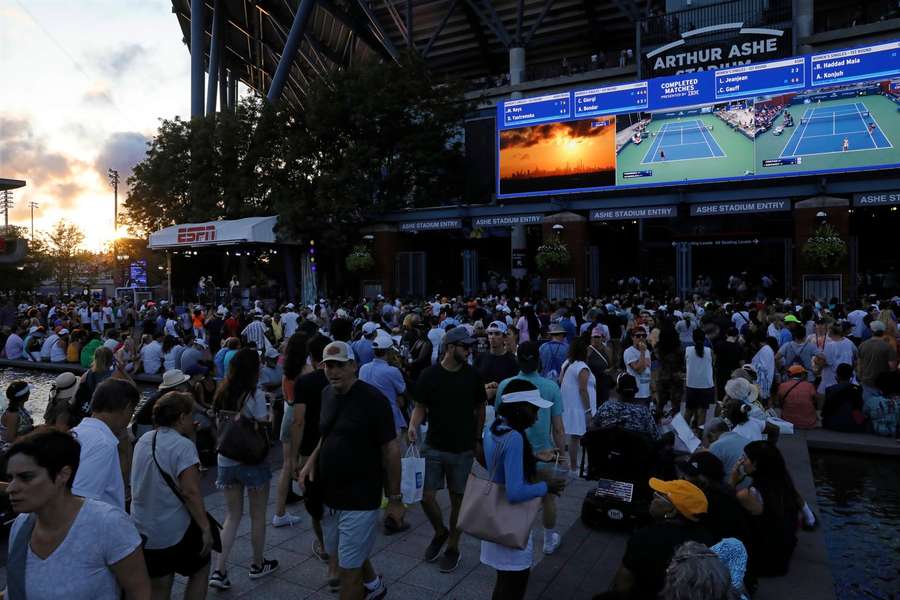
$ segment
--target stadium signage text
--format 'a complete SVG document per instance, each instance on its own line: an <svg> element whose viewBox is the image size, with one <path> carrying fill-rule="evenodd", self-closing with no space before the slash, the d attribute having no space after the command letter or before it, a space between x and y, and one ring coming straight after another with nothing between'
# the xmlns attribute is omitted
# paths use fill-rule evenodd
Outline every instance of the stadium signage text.
<svg viewBox="0 0 900 600"><path fill-rule="evenodd" d="M189 244L199 242L215 242L217 237L215 225L202 225L200 226L191 226L179 227L177 230L177 244Z"/></svg>
<svg viewBox="0 0 900 600"><path fill-rule="evenodd" d="M785 200L748 201L702 204L692 204L690 207L690 216L706 216L763 212L787 211L791 209L790 201Z"/></svg>
<svg viewBox="0 0 900 600"><path fill-rule="evenodd" d="M741 23L730 23L683 32L680 39L651 51L646 54L648 68L653 76L689 73L744 65L761 60L767 60L790 54L789 41L782 30L772 29L743 28ZM697 37L720 33L735 30L738 39L714 42L698 47L685 48L688 42L696 42ZM758 38L761 34L768 37L747 40L748 35Z"/></svg>
<svg viewBox="0 0 900 600"><path fill-rule="evenodd" d="M450 218L448 219L441 219L417 221L405 222L401 222L399 226L400 231L416 231L439 230L459 229L462 228L462 220L458 218Z"/></svg>
<svg viewBox="0 0 900 600"><path fill-rule="evenodd" d="M635 219L658 218L668 218L677 216L677 206L673 205L667 206L642 207L619 209L599 209L590 211L590 221L596 221L620 220Z"/></svg>
<svg viewBox="0 0 900 600"><path fill-rule="evenodd" d="M900 190L889 192L867 193L855 194L853 202L854 206L870 206L887 205L900 204Z"/></svg>
<svg viewBox="0 0 900 600"><path fill-rule="evenodd" d="M490 227L496 227L518 225L540 224L543 220L543 216L538 214L532 215L518 215L498 216L480 217L473 219L473 226L477 228Z"/></svg>

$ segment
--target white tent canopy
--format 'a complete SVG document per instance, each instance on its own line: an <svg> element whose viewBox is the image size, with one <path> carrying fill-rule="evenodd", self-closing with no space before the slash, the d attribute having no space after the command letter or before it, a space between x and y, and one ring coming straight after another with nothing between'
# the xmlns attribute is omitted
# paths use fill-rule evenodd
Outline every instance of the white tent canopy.
<svg viewBox="0 0 900 600"><path fill-rule="evenodd" d="M265 216L226 221L214 221L202 223L179 224L162 229L151 234L148 246L152 249L187 248L191 247L231 245L245 243L272 244L276 243L276 236L274 230L277 220L277 216Z"/></svg>

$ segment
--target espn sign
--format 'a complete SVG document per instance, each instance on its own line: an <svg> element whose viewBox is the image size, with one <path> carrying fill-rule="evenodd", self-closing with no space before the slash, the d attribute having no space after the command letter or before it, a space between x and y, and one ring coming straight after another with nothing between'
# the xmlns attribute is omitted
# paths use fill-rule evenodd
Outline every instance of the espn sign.
<svg viewBox="0 0 900 600"><path fill-rule="evenodd" d="M211 224L210 225L192 226L179 227L177 230L177 244L187 244L199 242L212 242L216 241L216 229L215 225Z"/></svg>

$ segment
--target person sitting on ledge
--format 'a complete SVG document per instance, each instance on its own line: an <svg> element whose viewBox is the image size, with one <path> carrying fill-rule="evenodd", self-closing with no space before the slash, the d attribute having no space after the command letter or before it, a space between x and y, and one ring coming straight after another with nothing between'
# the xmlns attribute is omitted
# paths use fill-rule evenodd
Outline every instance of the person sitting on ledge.
<svg viewBox="0 0 900 600"><path fill-rule="evenodd" d="M836 369L837 384L828 387L825 391L825 399L822 411L822 424L823 428L841 432L860 433L866 431L865 417L863 410L862 387L852 382L853 376L853 369L850 364L842 363Z"/></svg>

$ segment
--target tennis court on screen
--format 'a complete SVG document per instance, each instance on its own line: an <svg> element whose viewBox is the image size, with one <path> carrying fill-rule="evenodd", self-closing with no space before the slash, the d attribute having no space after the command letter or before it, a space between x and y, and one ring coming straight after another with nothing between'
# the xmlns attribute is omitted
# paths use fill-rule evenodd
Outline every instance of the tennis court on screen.
<svg viewBox="0 0 900 600"><path fill-rule="evenodd" d="M664 124L661 129L657 132L654 140L641 162L645 164L707 158L719 158L727 156L709 131L708 127L697 119Z"/></svg>
<svg viewBox="0 0 900 600"><path fill-rule="evenodd" d="M792 157L888 148L893 146L865 105L861 103L854 103L825 107L807 108L798 125L779 157ZM843 147L845 138L847 142L847 150Z"/></svg>

